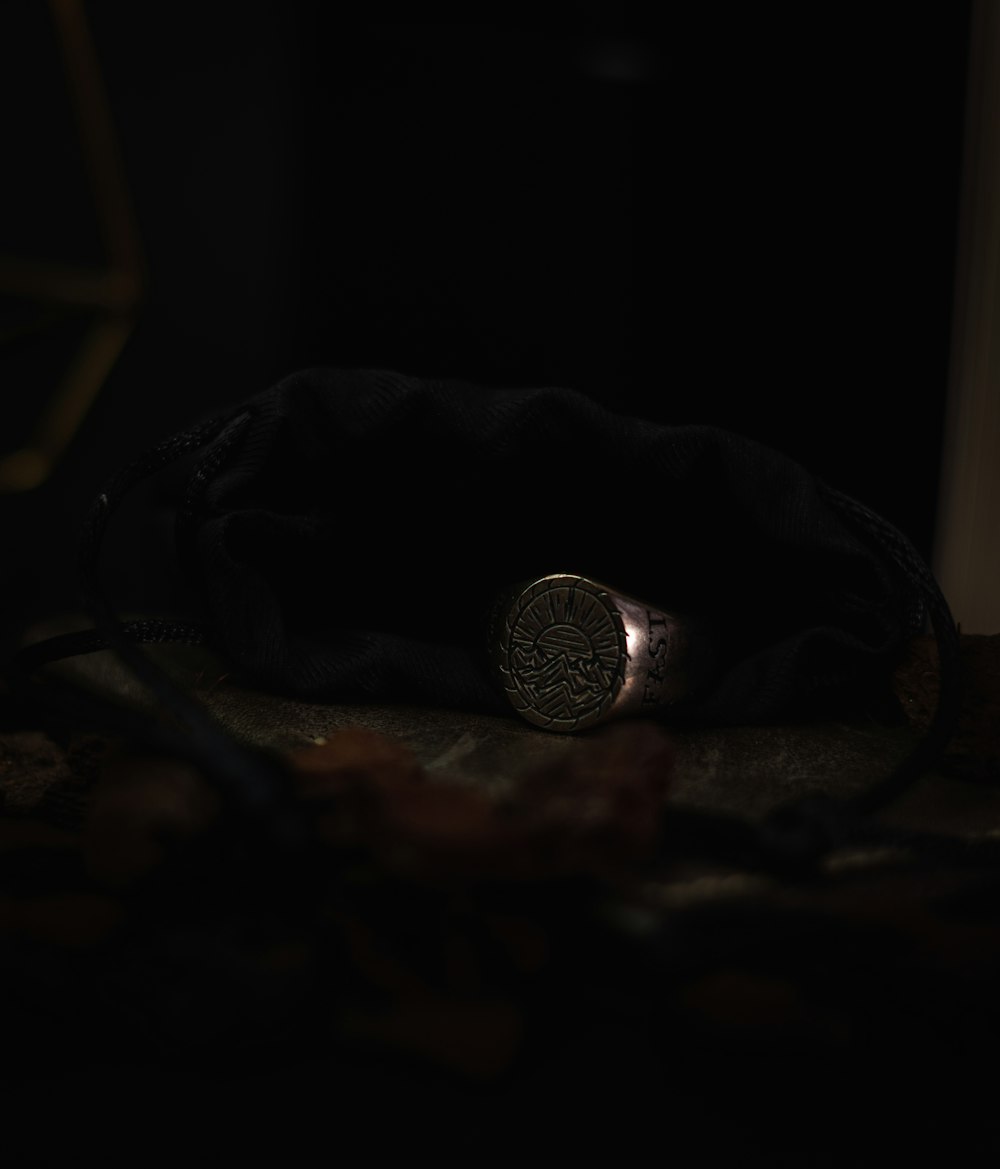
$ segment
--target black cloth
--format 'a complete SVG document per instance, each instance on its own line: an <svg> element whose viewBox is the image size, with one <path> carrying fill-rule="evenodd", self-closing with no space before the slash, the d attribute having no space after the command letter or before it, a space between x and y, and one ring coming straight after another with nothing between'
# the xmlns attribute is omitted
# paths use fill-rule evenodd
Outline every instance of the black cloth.
<svg viewBox="0 0 1000 1169"><path fill-rule="evenodd" d="M788 456L739 435L709 426L669 426L615 414L568 388L496 389L409 377L386 371L315 369L298 372L239 406L224 430L201 452L177 519L181 561L219 644L240 671L264 688L319 701L402 701L509 713L485 655L485 616L497 589L555 571L587 575L653 604L710 620L721 638L722 656L708 686L673 710L675 719L734 723L803 715L883 698L901 649L925 619L919 590L890 555L831 500L827 486Z"/></svg>

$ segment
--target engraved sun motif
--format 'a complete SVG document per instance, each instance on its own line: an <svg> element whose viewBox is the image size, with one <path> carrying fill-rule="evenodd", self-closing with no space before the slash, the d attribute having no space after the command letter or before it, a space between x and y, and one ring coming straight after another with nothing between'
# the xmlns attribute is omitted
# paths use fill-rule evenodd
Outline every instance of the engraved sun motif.
<svg viewBox="0 0 1000 1169"><path fill-rule="evenodd" d="M620 689L624 673L625 635L621 617L605 592L583 578L560 576L543 579L521 594L508 621L507 657L510 682L516 694L510 694L521 714L538 725L561 730L579 729L596 721L606 713Z"/></svg>

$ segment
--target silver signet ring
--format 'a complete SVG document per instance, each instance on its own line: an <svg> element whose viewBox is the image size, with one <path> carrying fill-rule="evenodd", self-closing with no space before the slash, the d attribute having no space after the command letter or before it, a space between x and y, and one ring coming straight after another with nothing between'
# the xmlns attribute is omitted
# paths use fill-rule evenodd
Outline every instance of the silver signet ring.
<svg viewBox="0 0 1000 1169"><path fill-rule="evenodd" d="M588 577L554 573L515 588L497 601L490 624L490 653L503 688L514 709L531 724L558 732L577 732L610 719L627 716L656 717L690 692L695 684L705 677L714 659L714 646L701 624L628 597Z"/></svg>

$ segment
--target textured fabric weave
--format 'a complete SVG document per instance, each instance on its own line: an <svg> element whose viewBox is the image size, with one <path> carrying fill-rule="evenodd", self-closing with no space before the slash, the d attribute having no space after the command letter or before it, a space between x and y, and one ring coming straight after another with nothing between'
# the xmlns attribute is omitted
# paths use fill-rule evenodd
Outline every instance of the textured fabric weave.
<svg viewBox="0 0 1000 1169"><path fill-rule="evenodd" d="M261 686L317 700L404 701L508 712L485 657L485 614L497 589L554 571L586 574L650 603L710 620L720 632L723 657L708 687L673 710L678 720L751 722L810 713L883 695L902 646L924 621L919 593L890 556L831 504L819 481L791 458L741 436L708 426L672 427L614 414L574 391L553 388L504 390L412 378L385 371L315 369L297 373L242 405L237 421L207 447L179 517L179 544L185 569L204 599L205 614L236 665Z"/></svg>

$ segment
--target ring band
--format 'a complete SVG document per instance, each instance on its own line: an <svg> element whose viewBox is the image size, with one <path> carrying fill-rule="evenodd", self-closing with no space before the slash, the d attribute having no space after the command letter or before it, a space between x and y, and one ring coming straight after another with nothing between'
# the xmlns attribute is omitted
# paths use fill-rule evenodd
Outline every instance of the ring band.
<svg viewBox="0 0 1000 1169"><path fill-rule="evenodd" d="M617 592L587 577L554 573L518 587L496 603L491 624L491 656L508 699L519 714L533 725L560 732L575 732L623 715L654 717L691 692L695 679L703 677L711 656L710 643L697 635L695 623Z"/></svg>

